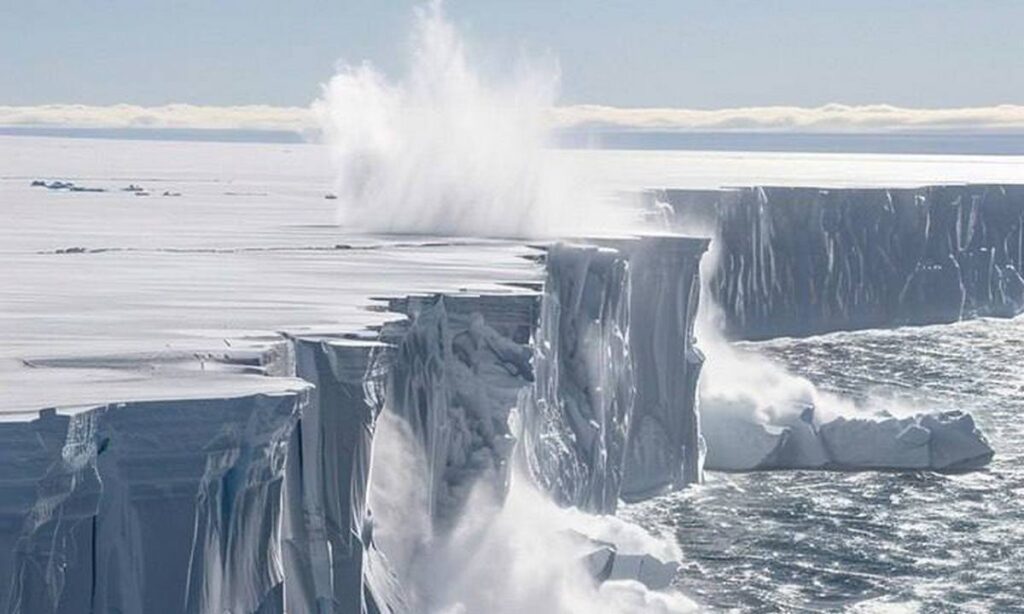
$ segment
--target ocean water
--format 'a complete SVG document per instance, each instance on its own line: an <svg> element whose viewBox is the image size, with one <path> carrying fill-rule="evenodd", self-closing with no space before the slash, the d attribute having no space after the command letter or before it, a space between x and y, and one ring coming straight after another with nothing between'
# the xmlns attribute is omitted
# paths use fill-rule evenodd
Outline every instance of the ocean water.
<svg viewBox="0 0 1024 614"><path fill-rule="evenodd" d="M930 473L763 472L740 474L709 473L705 485L628 508L623 514L651 529L672 534L685 552L685 564L675 584L711 609L763 612L802 611L1024 612L1024 317L1013 320L986 319L949 325L833 334L742 345L743 349L764 353L825 389L879 404L886 400L935 408L957 408L972 412L997 452L988 470L958 475Z"/></svg>

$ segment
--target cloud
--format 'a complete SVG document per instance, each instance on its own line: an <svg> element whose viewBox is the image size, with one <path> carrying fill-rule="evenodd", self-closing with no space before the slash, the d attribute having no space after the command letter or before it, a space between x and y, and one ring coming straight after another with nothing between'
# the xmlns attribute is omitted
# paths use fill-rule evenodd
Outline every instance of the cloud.
<svg viewBox="0 0 1024 614"><path fill-rule="evenodd" d="M0 126L11 127L108 128L212 129L223 130L279 130L301 132L315 128L310 109L296 107L277 107L264 105L230 106L225 107L178 104L150 107L123 104L107 106L53 104L36 106L0 106Z"/></svg>
<svg viewBox="0 0 1024 614"><path fill-rule="evenodd" d="M551 114L554 127L570 130L588 129L703 132L823 132L868 133L907 131L960 132L1024 132L1024 105L934 109L919 109L882 105L860 105L829 104L819 107L754 107L708 110L673 108L627 108L596 105L557 106ZM184 104L147 107L123 104L108 106L54 104L35 106L0 106L0 126L14 127L107 128L173 128L233 130L268 130L313 133L317 131L316 121L309 108L257 105L221 107Z"/></svg>
<svg viewBox="0 0 1024 614"><path fill-rule="evenodd" d="M672 131L710 131L835 132L864 133L898 131L988 131L1011 132L1024 130L1024 106L1006 105L986 107L935 109L918 109L881 105L854 106L839 104L830 104L815 108L793 107L758 107L705 110L670 108L623 108L593 105L581 105L556 109L557 124L567 128L592 127L614 129Z"/></svg>

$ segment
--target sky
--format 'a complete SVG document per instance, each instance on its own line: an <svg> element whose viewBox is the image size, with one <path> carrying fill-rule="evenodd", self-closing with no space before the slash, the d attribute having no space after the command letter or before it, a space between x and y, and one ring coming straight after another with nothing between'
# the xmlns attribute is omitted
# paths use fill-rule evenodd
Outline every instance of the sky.
<svg viewBox="0 0 1024 614"><path fill-rule="evenodd" d="M447 0L446 12L462 29L483 63L498 66L521 54L557 57L562 76L560 104L706 109L783 105L815 107L829 103L856 105L883 103L905 107L941 108L1024 104L1024 0L563 0ZM339 62L369 60L388 72L400 72L407 50L407 34L416 2L399 0L0 0L0 105L23 106L60 103L158 105L166 104L308 106Z"/></svg>

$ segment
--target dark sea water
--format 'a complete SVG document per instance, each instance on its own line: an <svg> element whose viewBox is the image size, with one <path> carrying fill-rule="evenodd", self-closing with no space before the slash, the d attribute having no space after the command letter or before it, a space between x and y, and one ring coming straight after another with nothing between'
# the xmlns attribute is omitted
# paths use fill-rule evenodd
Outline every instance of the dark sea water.
<svg viewBox="0 0 1024 614"><path fill-rule="evenodd" d="M997 452L992 465L984 471L952 476L925 472L896 473L772 472L741 474L709 473L705 485L628 508L624 514L645 526L674 534L685 553L685 565L676 582L679 588L713 610L764 612L819 611L911 612L1024 612L1024 317L1013 320L980 320L952 325L847 333L743 345L777 360L826 389L879 405L886 399L933 408L958 408L972 412Z"/></svg>

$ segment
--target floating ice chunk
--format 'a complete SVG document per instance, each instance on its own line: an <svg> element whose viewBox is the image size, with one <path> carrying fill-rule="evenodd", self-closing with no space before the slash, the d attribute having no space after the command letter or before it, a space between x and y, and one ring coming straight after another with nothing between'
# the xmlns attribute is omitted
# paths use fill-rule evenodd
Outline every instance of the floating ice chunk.
<svg viewBox="0 0 1024 614"><path fill-rule="evenodd" d="M582 561L584 569L592 576L596 579L603 582L609 578L611 574L615 557L615 548L610 544L595 544L595 549L583 556Z"/></svg>
<svg viewBox="0 0 1024 614"><path fill-rule="evenodd" d="M930 467L930 432L917 424L913 418L850 418L840 417L821 426L821 434L834 466L846 469L894 468L903 469L925 469Z"/></svg>
<svg viewBox="0 0 1024 614"><path fill-rule="evenodd" d="M650 590L661 590L667 588L678 571L679 561L660 557L652 552L642 551L634 551L636 545L628 540L618 544L602 540L571 529L570 534L591 549L582 556L583 567L599 582L628 580L638 582Z"/></svg>
<svg viewBox="0 0 1024 614"><path fill-rule="evenodd" d="M616 553L613 557L609 580L634 580L653 590L660 590L668 587L678 570L679 564L674 561L663 561L650 554L634 554Z"/></svg>
<svg viewBox="0 0 1024 614"><path fill-rule="evenodd" d="M779 457L779 465L812 469L823 468L829 465L830 459L823 442L818 427L815 423L815 414L813 406L806 406L797 417L790 419L787 423L788 435L786 443Z"/></svg>
<svg viewBox="0 0 1024 614"><path fill-rule="evenodd" d="M921 417L921 426L929 430L931 435L931 461L934 469L952 471L976 469L987 465L992 459L994 452L983 433L977 428L971 415L958 411L950 411L934 414L929 414Z"/></svg>
<svg viewBox="0 0 1024 614"><path fill-rule="evenodd" d="M776 422L756 423L754 414L745 414L721 402L707 408L703 417L703 434L708 443L707 468L712 470L741 471L772 469L909 470L960 471L982 468L992 459L993 451L984 435L976 426L971 415L958 411L935 412L900 418L888 415L841 416L819 425L815 421L813 407L808 407L798 417L776 418Z"/></svg>
<svg viewBox="0 0 1024 614"><path fill-rule="evenodd" d="M736 411L735 402L725 402L714 407L713 411L705 411L702 416L702 433L708 443L708 451L705 463L708 469L731 471L746 471L776 466L780 455L787 439L789 428L757 423L743 417L741 412Z"/></svg>

